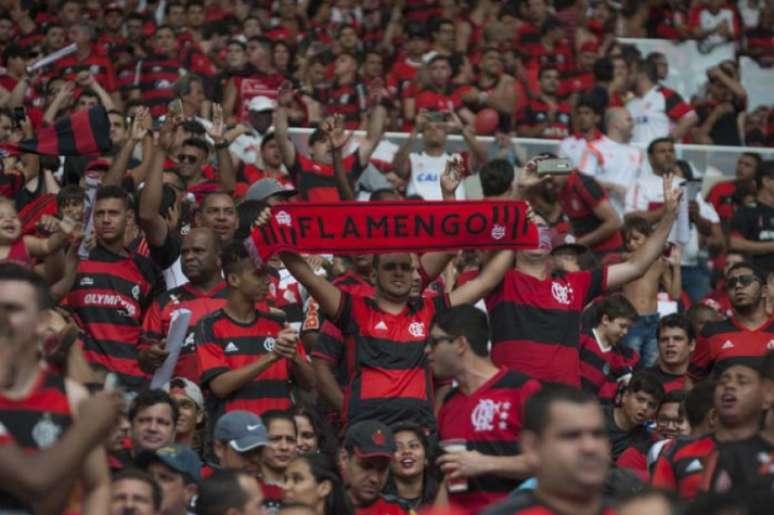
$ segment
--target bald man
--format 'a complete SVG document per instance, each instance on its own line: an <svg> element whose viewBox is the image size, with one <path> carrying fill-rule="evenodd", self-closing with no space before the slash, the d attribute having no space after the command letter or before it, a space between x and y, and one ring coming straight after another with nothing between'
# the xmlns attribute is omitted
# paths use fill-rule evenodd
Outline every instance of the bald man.
<svg viewBox="0 0 774 515"><path fill-rule="evenodd" d="M605 114L605 121L606 133L602 137L589 142L579 165L580 171L593 176L607 189L613 206L621 217L624 212L624 201L627 189L638 179L643 161L642 150L630 144L633 135L634 121L630 113L624 108L610 108Z"/></svg>

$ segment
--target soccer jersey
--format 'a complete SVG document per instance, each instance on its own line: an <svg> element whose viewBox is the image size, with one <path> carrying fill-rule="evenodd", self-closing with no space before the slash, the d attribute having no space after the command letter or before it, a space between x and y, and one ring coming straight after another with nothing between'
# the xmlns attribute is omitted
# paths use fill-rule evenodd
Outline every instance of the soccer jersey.
<svg viewBox="0 0 774 515"><path fill-rule="evenodd" d="M78 74L85 71L90 73L105 91L109 93L115 92L118 88L117 80L112 62L107 56L99 55L92 51L85 59L81 60L76 54L72 54L63 58L56 63L56 76L60 77L69 82L74 82Z"/></svg>
<svg viewBox="0 0 774 515"><path fill-rule="evenodd" d="M767 319L760 327L749 329L742 325L734 316L729 319L716 322L710 322L705 325L692 357L692 364L699 374L707 375L716 367L723 367L736 363L746 363L756 366L757 361L774 348L774 319Z"/></svg>
<svg viewBox="0 0 774 515"><path fill-rule="evenodd" d="M295 163L290 167L289 172L295 183L302 199L313 202L332 202L340 200L332 165L317 162L297 152ZM364 168L360 161L358 152L343 158L343 167L351 184L355 183L362 172Z"/></svg>
<svg viewBox="0 0 774 515"><path fill-rule="evenodd" d="M686 389L686 382L688 378L688 373L680 374L673 374L663 371L657 363L653 367L646 369L655 375L661 383L664 388L665 394L675 390L681 390Z"/></svg>
<svg viewBox="0 0 774 515"><path fill-rule="evenodd" d="M585 306L606 288L607 268L602 268L589 271L565 274L554 274L542 280L515 270L509 270L500 285L486 299L486 306L490 316L492 332L492 360L498 366L504 366L542 381L556 381L580 387L579 340L581 313Z"/></svg>
<svg viewBox="0 0 774 515"><path fill-rule="evenodd" d="M707 458L701 490L723 493L743 488L748 491L753 490L771 492L774 487L774 443L758 435L741 441L718 443L715 451Z"/></svg>
<svg viewBox="0 0 774 515"><path fill-rule="evenodd" d="M558 198L565 214L569 217L573 236L581 237L594 231L603 223L593 211L598 206L604 201L609 200L606 192L595 179L587 175L573 171L568 177L564 187L558 192ZM623 245L623 240L620 231L616 231L605 240L595 243L591 249L598 252L610 252L620 250Z"/></svg>
<svg viewBox="0 0 774 515"><path fill-rule="evenodd" d="M629 447L648 444L653 440L645 427L641 425L627 431L620 428L615 420L614 413L614 408L611 404L604 408L606 427L611 446L612 460L616 461L621 454Z"/></svg>
<svg viewBox="0 0 774 515"><path fill-rule="evenodd" d="M342 292L341 301L335 321L345 338L347 365L352 378L345 391L343 418L350 424L364 420L378 420L388 425L407 420L411 420L431 430L435 425L432 407L432 381L425 351L431 323L436 313L448 307L448 295L429 298L417 297L410 299L402 312L395 314L381 310L374 299Z"/></svg>
<svg viewBox="0 0 774 515"><path fill-rule="evenodd" d="M66 303L78 324L85 331L84 346L84 356L89 362L98 364L117 374L122 383L130 387L140 387L148 376L140 370L138 362L138 347L144 311L153 299L156 286L163 284L158 270L150 259L136 254L125 256L115 254L98 245L90 254L89 258L79 263L74 285L66 299Z"/></svg>
<svg viewBox="0 0 774 515"><path fill-rule="evenodd" d="M626 103L626 107L633 117L635 125L632 139L633 143L649 144L653 139L669 136L674 125L682 118L694 112L690 105L686 103L678 93L667 87L657 85L641 97L635 97Z"/></svg>
<svg viewBox="0 0 774 515"><path fill-rule="evenodd" d="M485 515L512 515L516 514L523 515L569 515L551 506L550 501L539 499L534 490L525 490L517 492L505 501L493 506L482 512ZM597 515L614 515L614 509L602 505Z"/></svg>
<svg viewBox="0 0 774 515"><path fill-rule="evenodd" d="M588 332L580 334L580 363L581 385L584 390L594 395L604 403L613 403L621 380L632 374L639 361L639 354L628 347L620 345L616 345L609 348L603 348L598 341L593 332Z"/></svg>
<svg viewBox="0 0 774 515"><path fill-rule="evenodd" d="M514 456L519 454L519 441L524 407L527 399L540 388L540 383L520 373L501 368L494 376L468 396L456 387L447 395L438 415L438 431L441 440L462 438L466 441L467 449L477 451L485 455L502 456ZM518 485L521 481L490 475L484 475L469 478L467 491L449 494L451 502L459 505L472 513L478 513L486 506L504 497Z"/></svg>
<svg viewBox="0 0 774 515"><path fill-rule="evenodd" d="M698 438L679 438L669 443L655 463L651 479L652 485L656 488L662 489L676 493L680 499L691 500L696 496L701 483L707 457L713 452L716 446L716 442L712 434Z"/></svg>
<svg viewBox="0 0 774 515"><path fill-rule="evenodd" d="M730 227L731 236L738 236L754 242L769 242L774 241L774 207L759 202L753 204L740 207L733 216ZM749 259L755 265L769 271L774 271L774 253L764 253L766 254L751 255Z"/></svg>
<svg viewBox="0 0 774 515"><path fill-rule="evenodd" d="M379 497L375 502L367 506L355 508L355 515L406 515L409 513L396 502L388 501L381 497Z"/></svg>
<svg viewBox="0 0 774 515"><path fill-rule="evenodd" d="M200 384L207 389L211 381L221 374L241 368L272 352L277 336L283 327L283 319L268 313L256 310L256 319L250 323L241 323L232 318L222 309L207 316L200 321L195 331L195 345L201 375ZM250 411L259 415L267 411L277 409L285 410L291 407L290 388L289 384L291 363L284 358L275 362L255 378L221 400L212 395L208 396L208 411L212 421L224 413L236 410ZM299 355L306 358L305 352L299 341L296 348Z"/></svg>
<svg viewBox="0 0 774 515"><path fill-rule="evenodd" d="M201 318L220 309L225 306L227 289L225 283L221 281L211 291L203 291L188 283L167 291L155 299L146 313L143 323L143 330L140 341L140 348L160 344L162 339L168 334L170 324L177 311L184 308L192 312L187 334L174 370L174 376L182 376L194 382L198 382L200 375L196 353L194 329Z"/></svg>
<svg viewBox="0 0 774 515"><path fill-rule="evenodd" d="M518 125L529 127L533 127L547 122L548 124L537 137L549 139L562 139L568 136L572 125L571 120L572 106L564 102L558 103L556 107L555 121L548 123L549 114L551 110L549 105L538 98L534 98L529 100L525 108L517 117Z"/></svg>
<svg viewBox="0 0 774 515"><path fill-rule="evenodd" d="M558 149L558 156L571 160L576 168L579 168L583 157L590 142L587 138L580 134L576 133L560 141ZM601 135L598 130L594 129L592 138L590 139L593 141L599 138Z"/></svg>
<svg viewBox="0 0 774 515"><path fill-rule="evenodd" d="M643 154L640 149L632 145L617 142L604 135L592 141L586 146L577 166L580 171L593 177L601 182L614 184L628 189L635 184L640 174L640 170L643 163ZM610 201L621 216L624 212L624 199L617 196L611 196Z"/></svg>
<svg viewBox="0 0 774 515"><path fill-rule="evenodd" d="M411 169L411 175L407 186L406 195L419 195L425 200L443 200L443 195L440 183L440 179L444 171L447 161L454 159L462 160L461 154L449 154L445 152L438 156L430 156L424 152L418 153L409 153L409 161ZM464 199L464 188L457 188L455 195L457 199Z"/></svg>
<svg viewBox="0 0 774 515"><path fill-rule="evenodd" d="M135 77L135 83L141 91L143 104L149 107L152 117L158 117L164 115L167 111L168 105L174 98L172 87L183 75L184 70L180 61L176 59L163 56L152 56L142 60L137 65L138 72Z"/></svg>

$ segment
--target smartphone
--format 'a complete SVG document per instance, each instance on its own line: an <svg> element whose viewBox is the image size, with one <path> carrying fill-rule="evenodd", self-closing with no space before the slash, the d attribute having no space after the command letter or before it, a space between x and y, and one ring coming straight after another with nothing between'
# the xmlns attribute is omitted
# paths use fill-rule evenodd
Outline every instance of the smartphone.
<svg viewBox="0 0 774 515"><path fill-rule="evenodd" d="M544 174L565 175L569 174L574 170L574 165L570 159L545 159L537 162L537 173L540 175Z"/></svg>
<svg viewBox="0 0 774 515"><path fill-rule="evenodd" d="M171 116L176 116L182 113L183 108L182 106L182 102L180 98L176 98L168 104L168 114Z"/></svg>
<svg viewBox="0 0 774 515"><path fill-rule="evenodd" d="M21 127L24 122L26 118L26 109L22 106L20 107L15 107L13 111L13 115L14 123L16 127Z"/></svg>
<svg viewBox="0 0 774 515"><path fill-rule="evenodd" d="M686 180L681 184L685 189L686 198L690 201L695 201L697 194L702 190L702 181L697 179L691 180Z"/></svg>

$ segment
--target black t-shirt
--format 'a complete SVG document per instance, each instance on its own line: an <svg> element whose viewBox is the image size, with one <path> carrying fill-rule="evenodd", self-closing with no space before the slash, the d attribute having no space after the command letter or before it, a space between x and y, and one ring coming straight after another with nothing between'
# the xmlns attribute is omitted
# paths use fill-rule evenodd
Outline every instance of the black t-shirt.
<svg viewBox="0 0 774 515"><path fill-rule="evenodd" d="M710 457L706 473L710 479L708 486L711 491L722 492L734 491L742 488L772 492L774 488L774 443L764 439L758 434L753 437L740 441L719 443L715 454Z"/></svg>
<svg viewBox="0 0 774 515"><path fill-rule="evenodd" d="M745 110L744 101L735 101L732 103L733 107L733 111L720 116L710 130L709 134L714 145L741 146L742 142L737 121L739 114ZM715 108L716 104L709 102L699 105L696 110L699 118L699 125L703 124Z"/></svg>
<svg viewBox="0 0 774 515"><path fill-rule="evenodd" d="M614 417L614 406L606 406L604 409L606 424L606 428L612 449L612 457L613 461L617 460L621 453L629 447L651 441L651 438L644 426L638 426L629 431L625 431L616 424Z"/></svg>
<svg viewBox="0 0 774 515"><path fill-rule="evenodd" d="M757 203L752 205L739 208L736 212L731 222L731 235L736 234L748 240L756 242L769 242L774 241L774 208L761 203ZM768 271L774 271L774 253L766 253L768 254L753 255L749 257L753 264Z"/></svg>

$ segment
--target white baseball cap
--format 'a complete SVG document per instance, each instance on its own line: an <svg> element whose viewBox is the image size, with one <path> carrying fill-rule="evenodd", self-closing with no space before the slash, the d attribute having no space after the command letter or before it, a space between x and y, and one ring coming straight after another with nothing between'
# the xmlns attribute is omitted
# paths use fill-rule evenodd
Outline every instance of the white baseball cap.
<svg viewBox="0 0 774 515"><path fill-rule="evenodd" d="M276 106L275 101L265 96L256 96L249 101L248 107L249 111L255 111L257 112L269 110L274 110Z"/></svg>

